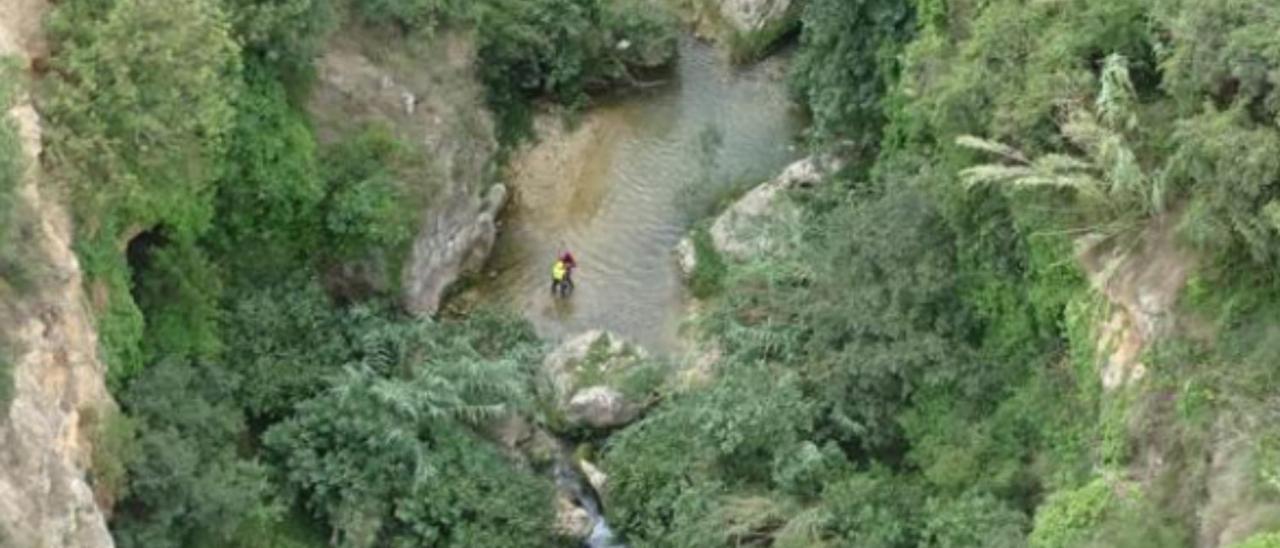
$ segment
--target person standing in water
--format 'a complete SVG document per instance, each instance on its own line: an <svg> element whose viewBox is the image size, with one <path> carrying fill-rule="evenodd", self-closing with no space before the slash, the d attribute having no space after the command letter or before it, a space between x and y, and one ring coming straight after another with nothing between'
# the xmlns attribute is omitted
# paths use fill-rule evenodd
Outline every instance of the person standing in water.
<svg viewBox="0 0 1280 548"><path fill-rule="evenodd" d="M551 289L553 294L566 295L573 287L572 276L572 272L576 267L576 261L571 252L565 250L559 257L553 266L552 271L552 282Z"/></svg>

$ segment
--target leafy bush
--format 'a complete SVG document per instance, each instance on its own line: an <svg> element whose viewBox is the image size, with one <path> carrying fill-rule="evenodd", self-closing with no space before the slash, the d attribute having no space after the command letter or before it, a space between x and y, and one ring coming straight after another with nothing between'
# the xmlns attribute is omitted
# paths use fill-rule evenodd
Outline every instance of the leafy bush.
<svg viewBox="0 0 1280 548"><path fill-rule="evenodd" d="M216 196L217 222L205 239L236 274L254 280L267 279L306 263L316 248L324 245L318 220L327 182L320 174L316 142L304 116L289 105L285 90L273 70L257 61L245 65L245 90L235 98L236 119L227 139L227 171L218 183Z"/></svg>
<svg viewBox="0 0 1280 548"><path fill-rule="evenodd" d="M424 32L429 33L441 24L460 17L466 14L465 10L473 8L467 0L366 0L353 3L358 15L368 22L376 24L395 24L407 31Z"/></svg>
<svg viewBox="0 0 1280 548"><path fill-rule="evenodd" d="M299 405L295 415L270 429L263 439L292 485L301 491L310 508L335 528L344 545L359 546L417 544L439 546L508 545L546 545L549 541L549 485L514 470L494 449L463 428L463 422L472 423L510 412L509 403L520 401L524 385L519 363L506 357L487 361L464 343L436 340L440 351L423 356L421 346L404 355L373 353L354 366L327 391ZM380 369L395 375L387 378L373 371ZM428 334L419 327L410 333Z"/></svg>
<svg viewBox="0 0 1280 548"><path fill-rule="evenodd" d="M700 523L713 511L709 505L723 485L719 477L747 483L767 484L772 475L772 463L793 447L810 432L813 412L792 380L783 378L780 383L765 380L775 378L765 369L749 368L701 393L676 399L662 410L608 440L602 465L611 474L606 504L611 524L632 541L641 545L670 545L700 529Z"/></svg>
<svg viewBox="0 0 1280 548"><path fill-rule="evenodd" d="M51 79L52 88L43 107L49 123L48 157L59 174L72 182L81 229L91 235L106 232L105 239L120 237L117 231L133 225L148 227L163 223L187 235L206 225L212 213L208 193L220 174L224 137L233 120L232 98L238 89L239 53L220 3L209 0L118 0L101 9L99 3L80 0L61 4L49 24L61 50L53 62L61 78ZM154 32L139 33L141 27Z"/></svg>
<svg viewBox="0 0 1280 548"><path fill-rule="evenodd" d="M235 379L213 365L167 360L146 368L119 397L124 408L137 422L139 458L129 463L128 496L122 500L111 524L117 542L122 546L169 547L188 546L203 538L227 540L250 515L266 510L261 506L268 488L264 467L237 455L237 441L245 432L240 413L231 405Z"/></svg>
<svg viewBox="0 0 1280 548"><path fill-rule="evenodd" d="M481 79L486 85L489 104L497 116L500 142L510 143L527 136L531 129L532 113L529 102L536 97L546 95L574 109L585 105L588 90L602 87L628 77L627 66L633 63L646 67L666 64L675 54L674 19L644 2L593 0L487 0L476 6L479 45L478 58ZM623 39L631 43L626 49L617 47Z"/></svg>
<svg viewBox="0 0 1280 548"><path fill-rule="evenodd" d="M961 548L971 546L985 546L993 548L1012 548L1026 545L1026 531L1029 527L1029 520L1025 514L1009 507L993 496L979 493L969 493L955 499L943 499L931 498L927 501L924 512L926 517L922 534L923 540L922 545L932 548Z"/></svg>
<svg viewBox="0 0 1280 548"><path fill-rule="evenodd" d="M375 126L327 151L321 168L326 174L328 193L323 204L323 227L334 257L344 260L363 258L379 250L402 250L411 237L416 214L408 197L407 182L399 181L395 167L411 153L385 128Z"/></svg>
<svg viewBox="0 0 1280 548"><path fill-rule="evenodd" d="M829 526L838 538L844 539L850 545L883 548L917 546L921 526L922 492L904 477L894 477L882 470L876 470L869 473L851 475L834 484L827 486L823 493L824 504L831 517Z"/></svg>
<svg viewBox="0 0 1280 548"><path fill-rule="evenodd" d="M881 108L881 100L897 71L893 52L910 38L913 26L913 3L903 0L811 0L805 4L802 20L801 46L791 69L791 84L794 93L813 114L812 136L820 142L851 140L862 146L873 146L884 117Z"/></svg>
<svg viewBox="0 0 1280 548"><path fill-rule="evenodd" d="M1078 546L1084 544L1086 540L1102 522L1106 513L1118 503L1111 485L1103 479L1099 478L1078 489L1053 493L1036 513L1035 526L1029 539L1033 548L1048 548Z"/></svg>

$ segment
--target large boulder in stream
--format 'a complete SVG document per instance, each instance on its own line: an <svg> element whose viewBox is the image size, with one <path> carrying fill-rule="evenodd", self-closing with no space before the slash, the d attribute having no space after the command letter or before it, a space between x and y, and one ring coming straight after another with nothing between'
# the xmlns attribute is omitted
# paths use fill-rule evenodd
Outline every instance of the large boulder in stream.
<svg viewBox="0 0 1280 548"><path fill-rule="evenodd" d="M776 227L798 223L801 210L785 196L792 189L811 188L824 180L827 175L838 170L841 164L836 158L814 156L792 163L777 177L754 188L714 219L708 231L712 249L725 259L740 262L765 255L778 249L786 243L778 240ZM697 250L691 237L686 237L675 248L680 268L686 277L692 276L698 261Z"/></svg>
<svg viewBox="0 0 1280 548"><path fill-rule="evenodd" d="M650 402L650 394L662 377L659 367L642 348L626 342L615 334L600 330L592 330L570 338L549 354L544 363L544 370L550 380L558 408L567 427L616 428L635 420Z"/></svg>

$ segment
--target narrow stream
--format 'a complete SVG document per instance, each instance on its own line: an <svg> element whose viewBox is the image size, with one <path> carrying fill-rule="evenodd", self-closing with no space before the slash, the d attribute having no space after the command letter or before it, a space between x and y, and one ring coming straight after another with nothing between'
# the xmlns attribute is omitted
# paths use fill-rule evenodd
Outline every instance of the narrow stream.
<svg viewBox="0 0 1280 548"><path fill-rule="evenodd" d="M522 311L544 338L555 341L589 329L607 329L660 355L674 355L680 351L679 324L686 313L684 289L672 250L696 220L731 188L760 183L774 176L797 155L792 143L802 124L787 96L784 81L787 55L780 55L744 70L732 69L716 49L690 38L681 41L679 60L670 82L591 109L571 130L549 117L539 122L540 141L515 155L507 178L514 193L489 267L494 276L477 288L482 298ZM620 548L605 520L600 499L578 472L567 448L554 469L555 484L589 515L593 529L584 544L590 548ZM574 295L565 300L554 299L549 292L551 266L560 250L572 250L579 264Z"/></svg>
<svg viewBox="0 0 1280 548"><path fill-rule="evenodd" d="M797 155L792 144L802 124L787 96L784 79L787 55L780 55L743 70L732 69L718 51L691 38L681 41L680 59L670 82L591 109L572 130L562 130L559 122L539 124L542 141L516 155L508 179L515 194L490 265L496 277L480 289L485 297L524 312L543 336L553 341L594 327L611 330L661 355L679 351L678 326L684 314L684 289L671 251L693 222L716 198L716 188L768 180ZM560 249L570 249L577 257L576 291L569 300L554 300L549 293L550 268Z"/></svg>

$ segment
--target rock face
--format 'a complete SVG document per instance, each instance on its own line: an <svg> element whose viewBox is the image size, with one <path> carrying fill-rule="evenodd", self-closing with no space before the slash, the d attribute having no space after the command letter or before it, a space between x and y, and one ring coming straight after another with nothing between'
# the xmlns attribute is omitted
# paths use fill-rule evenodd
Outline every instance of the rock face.
<svg viewBox="0 0 1280 548"><path fill-rule="evenodd" d="M407 308L416 314L433 314L439 309L441 298L449 285L465 274L477 271L487 259L496 239L497 231L496 217L506 202L507 194L505 186L496 183L483 198L478 199L463 188L456 190L448 200L450 207L434 208L428 212L425 226L414 241L409 260L403 273L403 298Z"/></svg>
<svg viewBox="0 0 1280 548"><path fill-rule="evenodd" d="M646 405L625 395L621 385L629 373L647 357L642 349L628 344L614 334L599 330L592 330L569 339L549 355L544 362L544 370L551 379L557 402L569 426L586 426L603 429L620 427L636 419Z"/></svg>
<svg viewBox="0 0 1280 548"><path fill-rule="evenodd" d="M1140 358L1149 343L1167 334L1174 326L1174 308L1179 296L1196 264L1193 254L1178 244L1176 237L1177 214L1169 214L1155 220L1130 244L1085 238L1077 242L1079 260L1094 290L1106 297L1114 307L1099 334L1098 349L1103 386L1110 390L1141 379L1147 371Z"/></svg>
<svg viewBox="0 0 1280 548"><path fill-rule="evenodd" d="M430 205L422 213L422 221L400 276L403 302L413 314L435 314L444 291L461 276L480 268L487 257L496 237L495 218L507 199L506 188L493 184L493 157L497 150L494 126L483 99L484 91L474 72L474 40L469 34L443 30L429 45L414 45L400 37L382 36L373 31L351 28L336 33L317 65L318 80L309 106L321 140L332 142L359 132L369 123L389 126L397 137L419 147L428 167L422 170L420 183Z"/></svg>
<svg viewBox="0 0 1280 548"><path fill-rule="evenodd" d="M94 548L114 546L86 475L91 462L90 417L101 417L115 409L104 383L105 367L98 357L98 345L82 284L81 270L71 247L71 217L42 181L38 159L41 149L40 118L24 96L7 114L19 127L27 170L18 190L18 201L34 220L24 231L42 270L35 287L15 296L2 294L13 289L0 286L0 324L13 351L12 359L14 390L12 403L0 412L0 545L27 548ZM26 62L45 54L40 25L48 5L40 0L17 0L0 3L0 55L14 56Z"/></svg>

